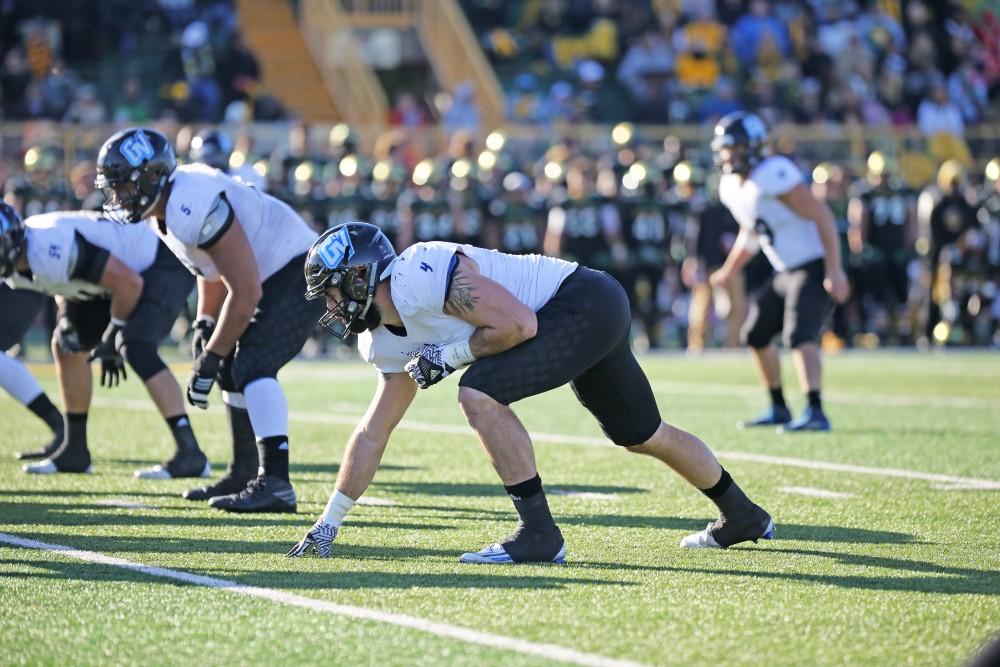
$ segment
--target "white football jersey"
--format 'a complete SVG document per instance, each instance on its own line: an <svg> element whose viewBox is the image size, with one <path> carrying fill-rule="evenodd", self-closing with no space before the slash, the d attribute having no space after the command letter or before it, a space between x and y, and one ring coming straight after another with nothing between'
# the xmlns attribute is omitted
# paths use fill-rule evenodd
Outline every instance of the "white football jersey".
<svg viewBox="0 0 1000 667"><path fill-rule="evenodd" d="M760 247L776 270L783 271L795 268L824 256L824 250L818 229L813 221L800 216L783 203L778 197L785 194L803 182L803 177L797 166L785 156L773 156L765 159L754 168L744 183L738 174L726 174L721 177L719 187L719 198L732 214L742 228L749 231L753 242L746 248L754 252Z"/></svg>
<svg viewBox="0 0 1000 667"><path fill-rule="evenodd" d="M219 279L218 269L204 248L219 237L225 229L226 220L217 220L212 214L220 196L224 196L250 243L262 282L293 259L307 252L317 236L293 209L279 200L256 189L242 180L235 179L214 168L195 163L177 167L173 176L163 229L154 220L149 223L179 259L193 272L211 280Z"/></svg>
<svg viewBox="0 0 1000 667"><path fill-rule="evenodd" d="M31 277L27 278L16 273L7 281L13 286L61 296L74 302L109 296L108 291L96 284L72 277L80 262L85 261L82 239L96 247L104 250L136 272L141 273L151 266L155 259L159 241L151 231L142 224L124 225L101 218L97 213L86 211L55 212L31 216L25 220L26 251Z"/></svg>
<svg viewBox="0 0 1000 667"><path fill-rule="evenodd" d="M536 312L550 300L567 276L577 269L578 264L542 255L513 255L468 245L443 242L425 242L412 245L401 253L391 268L391 296L406 329L406 336L396 336L383 326L372 332L359 336L359 350L363 358L382 372L401 372L410 358L409 354L424 344L447 344L468 339L476 329L473 325L443 312L454 257L458 251L476 262L482 275L495 281L512 293L516 298Z"/></svg>

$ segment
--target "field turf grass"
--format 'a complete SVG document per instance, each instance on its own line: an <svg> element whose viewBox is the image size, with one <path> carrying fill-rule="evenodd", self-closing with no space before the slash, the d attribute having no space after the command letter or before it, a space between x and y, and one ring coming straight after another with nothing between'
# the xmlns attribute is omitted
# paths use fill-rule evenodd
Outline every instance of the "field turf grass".
<svg viewBox="0 0 1000 667"><path fill-rule="evenodd" d="M349 516L330 560L283 557L323 510L352 421L363 412L375 383L374 372L356 363L295 363L282 374L291 407L292 478L300 498L298 515L231 516L180 498L189 481L156 482L133 479L132 470L164 459L171 449L168 433L135 378L113 391L97 387L89 424L94 475L28 476L12 455L44 440L41 423L14 401L0 397L0 533L283 592L327 602L390 612L538 643L552 644L605 658L645 664L742 665L962 665L1000 626L1000 485L886 476L883 468L1000 482L1000 354L983 352L954 354L856 353L827 358L827 405L835 432L794 436L734 428L765 405L746 354L643 357L665 418L702 436L751 497L770 511L778 524L777 540L720 551L681 551L677 541L714 517L710 502L657 462L593 443L600 430L565 388L516 406L528 429L592 443L535 442L540 471L569 547L568 565L474 566L458 564L456 556L502 538L512 526L512 508L474 437L454 427L463 424L453 379L420 394L408 417L418 425L396 431L368 496L381 504L360 506ZM374 621L349 618L0 542L0 664L275 665L543 665L554 660ZM229 459L228 431L217 393L211 411L190 413L218 473ZM778 464L732 453L866 466L876 474ZM790 363L785 363L786 393L795 412L803 406ZM57 401L51 366L33 368Z"/></svg>

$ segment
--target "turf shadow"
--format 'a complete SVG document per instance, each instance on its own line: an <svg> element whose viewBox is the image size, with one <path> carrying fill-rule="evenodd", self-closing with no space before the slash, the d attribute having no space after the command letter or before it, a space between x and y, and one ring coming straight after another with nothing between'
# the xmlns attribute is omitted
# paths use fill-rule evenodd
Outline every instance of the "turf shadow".
<svg viewBox="0 0 1000 667"><path fill-rule="evenodd" d="M373 486L388 492L406 494L438 496L485 497L503 497L502 486L498 483L493 484L438 482L386 482L374 481ZM646 488L634 487L599 485L551 484L553 488L576 493L629 494L648 493Z"/></svg>
<svg viewBox="0 0 1000 667"><path fill-rule="evenodd" d="M571 586L634 587L640 584L628 581L589 579L562 575L566 570L559 566L535 566L545 568L552 575L516 574L509 568L499 575L493 568L471 568L477 572L417 573L413 574L378 571L343 570L335 571L299 571L248 570L237 573L221 573L213 569L197 568L183 569L187 573L220 578L246 585L305 591L330 590L391 589L494 589L559 590ZM175 580L149 576L142 573L111 566L59 559L48 561L13 559L0 559L0 564L30 567L33 571L16 573L15 577L36 579L128 582L145 581L180 587L194 585ZM335 566L336 559L328 561Z"/></svg>
<svg viewBox="0 0 1000 667"><path fill-rule="evenodd" d="M911 544L918 543L912 535L905 533L838 526L785 523L778 521L777 532L779 538L792 540L826 542L883 544ZM697 531L704 529L707 520L667 516L652 516L604 514L600 515L560 515L555 518L562 525L602 526L612 528L648 528L674 530Z"/></svg>

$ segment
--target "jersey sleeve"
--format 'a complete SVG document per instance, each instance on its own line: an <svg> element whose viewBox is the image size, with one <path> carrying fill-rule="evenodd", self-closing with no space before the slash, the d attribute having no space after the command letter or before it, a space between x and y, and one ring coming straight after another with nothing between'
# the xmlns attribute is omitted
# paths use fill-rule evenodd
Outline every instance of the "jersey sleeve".
<svg viewBox="0 0 1000 667"><path fill-rule="evenodd" d="M805 181L800 169L789 158L782 156L775 156L763 161L753 174L753 180L757 185L762 194L774 197L782 196Z"/></svg>
<svg viewBox="0 0 1000 667"><path fill-rule="evenodd" d="M106 265L110 257L110 252L106 249L89 242L79 231L75 231L72 249L67 267L68 271L68 277L73 280L78 280L94 284L99 284Z"/></svg>
<svg viewBox="0 0 1000 667"><path fill-rule="evenodd" d="M213 234L217 226L214 213L218 209L220 196L225 196L221 188L212 187L212 183L198 183L198 174L183 174L183 181L179 178L174 181L174 187L169 197L166 215L166 224L175 237L185 245L203 247L208 247L202 244L208 241L208 246L219 238Z"/></svg>
<svg viewBox="0 0 1000 667"><path fill-rule="evenodd" d="M393 273L391 285L393 301L400 313L410 317L420 311L441 314L453 273L456 267L458 246L454 244L440 243L418 243L406 250L399 258Z"/></svg>
<svg viewBox="0 0 1000 667"><path fill-rule="evenodd" d="M54 225L46 228L36 228L28 227L29 267L35 280L43 284L65 284L74 278L73 273L79 261L78 239L82 238L70 225Z"/></svg>

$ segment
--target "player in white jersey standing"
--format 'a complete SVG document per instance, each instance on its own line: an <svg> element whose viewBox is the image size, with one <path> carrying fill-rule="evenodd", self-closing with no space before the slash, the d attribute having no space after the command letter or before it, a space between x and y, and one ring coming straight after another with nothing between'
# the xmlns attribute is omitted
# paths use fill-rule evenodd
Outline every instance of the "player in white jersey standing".
<svg viewBox="0 0 1000 667"><path fill-rule="evenodd" d="M198 308L192 344L195 359L186 389L190 404L206 409L211 388L218 379L230 419L234 458L226 474L214 484L186 491L186 499L207 500L212 507L233 512L295 512L298 503L289 479L288 412L286 398L275 376L302 348L322 308L304 298L305 281L300 267L316 235L289 206L249 185L204 164L177 166L173 148L165 136L151 129L133 128L115 134L104 143L97 160L97 187L106 192L108 214L123 223L137 223L147 218L162 240L198 279Z"/></svg>
<svg viewBox="0 0 1000 667"><path fill-rule="evenodd" d="M531 439L509 404L569 383L580 401L597 419L609 439L626 450L660 459L714 501L720 516L705 531L685 538L681 545L689 548L722 547L773 536L774 524L767 512L750 501L701 440L662 421L649 383L632 353L629 341L630 307L624 290L610 275L555 258L533 255L511 255L468 245L440 242L416 243L398 256L380 229L365 223L348 223L328 231L315 242L305 265L310 298L325 299L328 309L320 323L337 337L359 332L359 351L381 374L372 403L347 444L334 492L322 517L288 555L299 556L310 551L327 557L344 516L371 483L391 433L410 405L418 389L430 387L460 368L469 366L460 381L459 402L501 479L520 519L509 538L460 557L464 563L563 562L566 552L565 540L550 513L535 462Z"/></svg>
<svg viewBox="0 0 1000 667"><path fill-rule="evenodd" d="M848 296L848 282L842 266L838 234L831 210L812 195L795 163L783 156L769 156L767 128L757 115L735 111L722 118L715 127L711 148L722 173L718 196L740 225L740 232L723 266L709 277L713 285L726 285L761 248L777 273L752 296L750 312L742 331L743 342L751 348L760 376L771 394L772 407L759 417L741 423L742 427L777 426L784 431L829 431L831 427L821 404L821 361L817 343L822 325L832 308L832 299L842 303ZM808 398L807 408L793 421L782 393L779 354L771 340L782 332L784 345L792 351L800 383Z"/></svg>
<svg viewBox="0 0 1000 667"><path fill-rule="evenodd" d="M4 262L2 277L9 285L58 297L59 321L51 344L65 412L64 438L59 448L41 462L24 466L27 473L90 472L91 458L87 442L87 419L93 391L89 361L99 360L102 368L101 384L111 387L126 379L125 360L143 382L176 441L175 455L163 464L135 473L144 478L206 477L211 470L187 418L179 386L159 355L156 347L168 333L195 284L185 269L147 228L127 229L90 212L55 212L33 216L22 222L16 212L5 204L0 204L1 244L15 249L12 262Z"/></svg>

